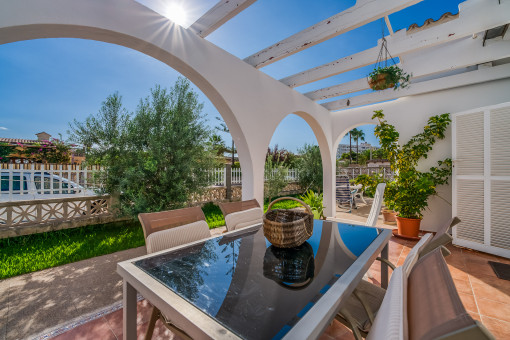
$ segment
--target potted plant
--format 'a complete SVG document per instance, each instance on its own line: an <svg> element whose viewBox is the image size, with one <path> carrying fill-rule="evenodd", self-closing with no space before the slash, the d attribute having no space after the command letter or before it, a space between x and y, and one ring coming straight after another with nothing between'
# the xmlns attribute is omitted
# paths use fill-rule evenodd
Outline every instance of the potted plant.
<svg viewBox="0 0 510 340"><path fill-rule="evenodd" d="M417 167L420 160L427 157L427 153L431 150L437 139L444 139L446 130L451 120L448 113L430 117L422 132L414 136L405 145L399 145L399 134L393 125L388 124L382 110L377 110L371 119L378 119L379 123L373 132L379 140L381 147L386 154L395 176L392 186L394 210L398 211L397 222L398 234L407 237L418 237L420 223L423 216L423 212L428 205L428 198L437 194L436 186L447 184L452 172L452 161L448 158L438 162L438 166L430 168L428 172L417 171Z"/></svg>
<svg viewBox="0 0 510 340"><path fill-rule="evenodd" d="M396 214L397 214L394 210L395 204L394 200L395 194L395 186L394 180L390 181L384 178L382 174L374 174L370 175L360 175L353 180L353 184L361 185L361 190L369 196L374 196L376 188L379 183L386 183L386 186L383 200L385 208L382 211L384 223L389 224L396 224Z"/></svg>
<svg viewBox="0 0 510 340"><path fill-rule="evenodd" d="M396 65L392 65L390 66L380 67L376 67L368 76L368 82L371 89L376 90L384 90L389 88L393 88L394 90L407 87L409 85L410 75Z"/></svg>

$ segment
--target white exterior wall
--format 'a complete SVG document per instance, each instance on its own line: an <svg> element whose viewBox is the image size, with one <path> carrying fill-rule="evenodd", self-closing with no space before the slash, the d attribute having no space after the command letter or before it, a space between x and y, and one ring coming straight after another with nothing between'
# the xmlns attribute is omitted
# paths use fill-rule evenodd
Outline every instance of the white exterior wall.
<svg viewBox="0 0 510 340"><path fill-rule="evenodd" d="M490 82L421 95L412 96L389 102L341 111L333 113L333 135L337 142L351 129L357 126L373 123L371 119L374 110L383 109L388 122L394 125L399 132L401 143L405 143L414 135L421 132L430 116L445 113L454 113L476 108L510 101L510 79ZM450 204L437 197L430 198L429 208L424 214L424 218L422 222L422 229L433 231L447 219L451 217L452 190L450 185L439 188L440 196L447 200ZM452 149L451 128L449 128L445 139L437 142L426 160L419 163L422 170L437 165L437 161L445 158L452 157Z"/></svg>

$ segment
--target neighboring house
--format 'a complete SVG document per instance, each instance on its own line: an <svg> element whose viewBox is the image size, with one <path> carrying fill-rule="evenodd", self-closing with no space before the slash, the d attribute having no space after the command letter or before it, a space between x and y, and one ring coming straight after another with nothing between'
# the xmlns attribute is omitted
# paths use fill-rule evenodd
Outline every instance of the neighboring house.
<svg viewBox="0 0 510 340"><path fill-rule="evenodd" d="M30 139L6 138L0 137L0 143L5 143L14 147L22 146L27 147L40 147L39 145L44 142L50 141L52 136L45 132L36 133L37 139L32 140ZM23 155L14 153L9 156L9 163L26 164L34 162L32 159L28 159ZM80 154L79 150L71 149L70 164L81 164L85 159L84 155ZM54 147L53 145L48 147Z"/></svg>

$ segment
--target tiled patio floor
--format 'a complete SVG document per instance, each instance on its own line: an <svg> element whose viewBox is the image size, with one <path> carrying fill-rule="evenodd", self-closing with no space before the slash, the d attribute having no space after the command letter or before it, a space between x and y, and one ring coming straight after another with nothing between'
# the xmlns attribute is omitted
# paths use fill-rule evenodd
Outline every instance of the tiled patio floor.
<svg viewBox="0 0 510 340"><path fill-rule="evenodd" d="M465 307L475 319L482 321L497 339L510 339L510 281L498 279L487 262L489 259L510 264L510 260L500 258L455 247L448 246L452 253L447 259L454 280ZM76 328L55 338L60 340L67 339L122 339L122 309ZM401 265L415 242L405 241L392 237L390 244L389 257L392 262ZM337 339L353 339L352 333L344 326L335 320L321 337L322 340ZM146 301L140 301L138 312L138 337L142 340L150 314L150 308ZM177 339L158 322L158 326L153 339ZM371 270L373 277L372 282L379 284L380 276L380 267L377 263L372 266Z"/></svg>
<svg viewBox="0 0 510 340"><path fill-rule="evenodd" d="M91 317L89 312L104 308L122 300L121 278L115 273L116 262L142 255L146 252L143 247L99 257L0 281L0 340L30 339L45 330L58 328L73 319L78 320L81 325L55 337L55 339L122 339L122 310ZM489 259L510 264L510 260L504 259L481 253L449 246L453 254L446 258L459 293L466 308L476 319L482 321L497 339L510 339L510 281L498 279L487 262ZM401 265L414 243L392 237L390 244L389 258L392 262ZM353 339L352 332L335 320L320 338L324 340L335 339ZM139 301L138 327L139 337L143 339L150 313L150 307L146 301ZM351 214L339 212L336 217L361 222L365 221L368 210L362 207ZM155 332L154 339L171 339L176 338L158 322L158 327ZM380 267L377 262L371 269L374 284L380 281ZM214 233L221 233L224 228L217 228ZM377 225L387 227L380 220ZM84 323L86 313L90 321Z"/></svg>

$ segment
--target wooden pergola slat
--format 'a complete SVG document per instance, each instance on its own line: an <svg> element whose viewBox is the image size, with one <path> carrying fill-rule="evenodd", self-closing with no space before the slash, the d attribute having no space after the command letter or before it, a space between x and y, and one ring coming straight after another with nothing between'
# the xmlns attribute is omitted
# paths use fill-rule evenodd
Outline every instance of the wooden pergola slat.
<svg viewBox="0 0 510 340"><path fill-rule="evenodd" d="M393 36L387 36L388 46L393 55L401 55L417 51L426 48L449 42L499 26L509 23L510 2L506 1L500 4L496 1L492 2L472 0L459 4L460 14L458 18L436 26L413 33L409 33L405 30L395 32ZM363 51L281 79L281 82L291 87L296 87L375 63L378 55L379 47L374 47Z"/></svg>
<svg viewBox="0 0 510 340"><path fill-rule="evenodd" d="M409 96L428 93L463 86L501 79L510 77L510 65L505 64L499 66L480 69L475 71L468 72L413 84L411 87L397 91L390 89L382 91L378 91L367 94L320 104L330 111L335 111L348 108L377 103Z"/></svg>
<svg viewBox="0 0 510 340"><path fill-rule="evenodd" d="M423 0L358 0L354 6L314 25L252 55L243 60L257 68L261 68L279 60L341 34L362 26L373 21L415 4Z"/></svg>
<svg viewBox="0 0 510 340"><path fill-rule="evenodd" d="M257 0L221 0L213 7L202 16L195 21L189 28L191 30L201 37L204 38L213 32L229 20L247 8Z"/></svg>
<svg viewBox="0 0 510 340"><path fill-rule="evenodd" d="M406 55L406 62L399 66L404 68L406 72L413 74L413 78L425 77L449 71L451 71L510 57L510 43L507 41L488 41L485 47L482 45L483 35L479 35L474 38L470 37L459 39L443 46L435 46L419 52ZM304 95L315 101L322 100L360 91L365 90L369 88L366 77L305 93Z"/></svg>

